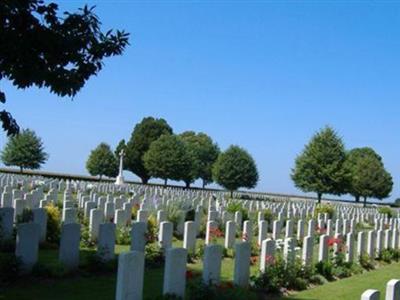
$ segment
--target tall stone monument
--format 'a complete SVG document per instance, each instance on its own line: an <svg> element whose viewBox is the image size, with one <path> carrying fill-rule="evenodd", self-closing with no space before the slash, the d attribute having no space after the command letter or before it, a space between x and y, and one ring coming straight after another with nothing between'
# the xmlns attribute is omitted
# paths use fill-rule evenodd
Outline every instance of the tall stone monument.
<svg viewBox="0 0 400 300"><path fill-rule="evenodd" d="M123 175L123 161L125 154L125 152L123 148L120 153L120 157L119 172L118 176L117 176L115 184L118 185L124 185L125 183Z"/></svg>

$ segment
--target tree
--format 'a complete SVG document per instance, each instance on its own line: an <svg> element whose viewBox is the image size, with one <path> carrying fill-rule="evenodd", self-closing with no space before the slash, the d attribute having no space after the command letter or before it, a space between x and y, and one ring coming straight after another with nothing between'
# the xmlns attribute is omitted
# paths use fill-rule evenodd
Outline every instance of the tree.
<svg viewBox="0 0 400 300"><path fill-rule="evenodd" d="M1 158L3 162L6 166L18 166L22 174L24 168L27 169L38 169L48 158L48 154L44 150L42 139L37 136L35 132L29 129L25 129L17 135L9 137L8 141L3 150L1 154Z"/></svg>
<svg viewBox="0 0 400 300"><path fill-rule="evenodd" d="M378 160L381 163L382 159L373 149L368 147L362 148L355 148L349 151L346 156L346 160L344 166L345 171L348 176L348 180L347 185L346 192L354 196L356 202L359 202L360 196L357 191L357 189L353 186L354 180L359 174L359 165L361 161L369 157L369 158Z"/></svg>
<svg viewBox="0 0 400 300"><path fill-rule="evenodd" d="M294 182L296 187L300 189L304 192L316 192L319 204L323 194L330 194L339 195L345 193L346 179L346 175L343 166L346 156L344 145L341 139L333 129L328 126L316 133L300 155L295 159L295 166L292 170L291 178Z"/></svg>
<svg viewBox="0 0 400 300"><path fill-rule="evenodd" d="M212 172L214 180L220 185L231 192L231 198L233 195L233 191L234 191L241 187L248 188L254 188L258 181L259 177L256 163L249 153L244 149L238 146L232 145L224 152L220 153L213 167Z"/></svg>
<svg viewBox="0 0 400 300"><path fill-rule="evenodd" d="M94 13L93 8L85 7L74 13L65 12L62 17L58 15L58 5L54 3L44 4L43 0L1 0L0 7L0 79L8 79L18 88L25 88L33 86L49 88L51 92L61 96L74 96L83 87L85 83L92 75L96 75L102 68L102 62L104 58L115 55L120 55L128 44L128 34L122 31L101 33L100 28L100 21ZM8 135L19 133L19 127L9 112L2 110L0 114L0 121ZM5 104L6 98L5 93L0 91L0 102Z"/></svg>
<svg viewBox="0 0 400 300"><path fill-rule="evenodd" d="M185 144L179 136L167 134L169 135L163 135L157 140L152 143L144 156L144 163L145 167L151 176L163 179L166 185L168 179L179 181L185 179L186 171L191 169L191 165L192 161Z"/></svg>
<svg viewBox="0 0 400 300"><path fill-rule="evenodd" d="M103 175L109 177L114 177L118 175L118 161L116 158L109 145L105 143L101 143L93 150L91 152L86 163L86 167L91 176L100 176L100 181Z"/></svg>
<svg viewBox="0 0 400 300"><path fill-rule="evenodd" d="M354 194L364 198L364 208L366 205L367 198L371 198L383 199L389 196L393 187L393 182L392 177L385 169L380 157L376 154L375 155L367 154L367 155L359 157L357 161L352 167L352 176L350 181L351 191Z"/></svg>
<svg viewBox="0 0 400 300"><path fill-rule="evenodd" d="M146 168L145 169L143 158L144 154L149 150L150 145L160 137L164 135L172 134L172 129L164 119L156 119L152 117L146 117L141 122L136 125L132 133L131 137L126 146L126 155L125 159L126 165L126 169L132 172L137 175L141 179L143 183L147 183L151 176Z"/></svg>
<svg viewBox="0 0 400 300"><path fill-rule="evenodd" d="M186 186L189 187L192 182L200 177L203 181L203 189L207 183L212 182L212 166L217 159L220 152L219 147L213 143L212 139L207 135L203 133L196 133L192 131L186 131L180 135L183 140L186 144L189 152L192 158L192 169L187 173L187 177L184 181L186 182Z"/></svg>
<svg viewBox="0 0 400 300"><path fill-rule="evenodd" d="M126 151L126 144L124 139L122 139L118 144L114 152L115 156L117 159L118 162L120 158L120 154L122 150ZM124 160L124 165L125 163L125 158Z"/></svg>

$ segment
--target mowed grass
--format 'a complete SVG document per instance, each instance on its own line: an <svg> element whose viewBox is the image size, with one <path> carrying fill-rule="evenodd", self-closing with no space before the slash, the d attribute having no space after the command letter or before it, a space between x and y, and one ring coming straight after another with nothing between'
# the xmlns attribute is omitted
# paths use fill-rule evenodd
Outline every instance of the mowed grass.
<svg viewBox="0 0 400 300"><path fill-rule="evenodd" d="M117 275L113 274L92 275L91 274L65 277L57 279L50 279L42 280L31 278L21 279L15 284L0 291L0 299L9 300L51 300L55 299L66 300L74 299L79 300L89 299L102 300L109 300L115 298L116 279ZM152 299L156 298L162 294L162 289L164 273L164 268L158 268L154 269L146 269L144 276L144 299ZM58 265L58 250L39 250L39 262L48 266L54 266ZM224 258L222 262L221 271L221 281L233 281L234 260L231 258ZM196 263L187 265L188 270L190 270L197 276L201 276L202 266L202 261ZM117 245L115 250L117 254L124 252L129 251L129 246ZM245 291L242 299L255 299L254 293ZM82 250L80 256L83 261L88 254L88 250ZM251 267L251 274L257 273L257 265ZM180 246L183 242L177 241L174 246Z"/></svg>
<svg viewBox="0 0 400 300"><path fill-rule="evenodd" d="M0 291L0 300L43 300L58 299L65 300L73 299L82 300L86 299L107 300L115 298L116 277L116 273L96 275L83 273L83 274L55 279L36 279L31 277L19 280L17 283ZM331 282L306 291L295 293L282 299L293 300L301 299L318 300L342 299L347 300L360 299L361 294L367 289L371 288L380 290L383 298L386 284L390 279L400 278L400 263L392 263L376 270L338 281ZM158 268L156 269L146 269L144 283L144 299L154 299L162 294L162 288L164 273L164 268ZM48 266L58 266L58 250L40 250L39 255L39 262ZM234 269L234 260L231 258L224 258L222 263L221 276L222 281L232 281ZM188 264L188 269L201 277L202 266L202 262L200 261L193 264ZM261 299L251 292L243 292L243 299ZM117 245L115 250L117 254L122 252L129 251L129 246L125 246ZM81 260L84 260L90 251L83 249L81 252ZM257 274L258 262L251 269L251 274ZM183 241L174 241L174 247L180 247ZM265 297L265 299L279 299L279 297ZM222 239L218 239L218 243L222 243ZM199 239L199 244L204 242Z"/></svg>
<svg viewBox="0 0 400 300"><path fill-rule="evenodd" d="M315 300L355 300L360 299L363 292L368 289L375 289L381 291L381 299L384 299L387 282L392 279L400 279L400 263L392 263L375 270L361 274L352 276L352 277L328 283L309 290L297 293L285 298L285 299L298 300L302 299Z"/></svg>

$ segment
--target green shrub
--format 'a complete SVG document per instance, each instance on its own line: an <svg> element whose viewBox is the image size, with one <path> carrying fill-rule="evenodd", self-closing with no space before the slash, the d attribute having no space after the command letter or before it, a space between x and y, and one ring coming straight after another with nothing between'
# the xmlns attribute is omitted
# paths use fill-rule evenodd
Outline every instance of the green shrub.
<svg viewBox="0 0 400 300"><path fill-rule="evenodd" d="M45 207L47 215L47 228L46 239L48 242L58 244L60 240L61 230L61 216L60 209L52 204L50 204Z"/></svg>
<svg viewBox="0 0 400 300"><path fill-rule="evenodd" d="M379 255L378 260L381 260L387 263L391 263L392 259L392 252L388 249L384 249L384 251L383 249Z"/></svg>
<svg viewBox="0 0 400 300"><path fill-rule="evenodd" d="M378 259L387 263L392 263L390 262L394 261L398 262L400 258L400 250L396 249L391 249L383 249L379 255Z"/></svg>
<svg viewBox="0 0 400 300"><path fill-rule="evenodd" d="M251 256L258 256L260 253L260 246L259 246L257 241L253 238L253 240L251 244Z"/></svg>
<svg viewBox="0 0 400 300"><path fill-rule="evenodd" d="M333 266L332 262L328 261L321 261L316 264L316 272L321 275L325 277L328 280L333 280Z"/></svg>
<svg viewBox="0 0 400 300"><path fill-rule="evenodd" d="M147 244L145 247L145 263L146 267L153 268L155 268L162 267L164 263L164 256L162 248L160 248L157 244L153 243L151 244Z"/></svg>
<svg viewBox="0 0 400 300"><path fill-rule="evenodd" d="M174 230L175 229L176 229L182 215L182 211L180 207L177 203L173 203L169 205L168 205L165 210L167 217L167 219L168 221L173 223Z"/></svg>
<svg viewBox="0 0 400 300"><path fill-rule="evenodd" d="M265 209L264 212L264 220L269 222L268 223L268 224L272 224L274 216L273 215L272 211L269 209Z"/></svg>
<svg viewBox="0 0 400 300"><path fill-rule="evenodd" d="M203 244L199 244L201 245L197 246L195 252L196 252L196 256L202 258L204 257L205 245Z"/></svg>
<svg viewBox="0 0 400 300"><path fill-rule="evenodd" d="M134 220L138 219L137 218L137 213L140 208L140 205L138 204L136 204L132 206L131 217Z"/></svg>
<svg viewBox="0 0 400 300"><path fill-rule="evenodd" d="M390 249L390 250L392 254L392 259L397 262L400 260L400 250L398 249Z"/></svg>
<svg viewBox="0 0 400 300"><path fill-rule="evenodd" d="M362 254L359 258L359 262L360 266L366 270L373 270L375 267L373 260L370 256L366 254Z"/></svg>
<svg viewBox="0 0 400 300"><path fill-rule="evenodd" d="M158 229L158 225L156 216L152 214L152 215L149 216L147 223L146 242L147 243L152 243L156 241L157 237Z"/></svg>
<svg viewBox="0 0 400 300"><path fill-rule="evenodd" d="M335 277L340 278L346 278L351 276L352 274L351 268L349 268L345 266L337 266L339 267L335 267L332 269L332 273Z"/></svg>
<svg viewBox="0 0 400 300"><path fill-rule="evenodd" d="M233 216L236 212L240 211L242 215L242 221L250 220L249 219L249 215L247 210L243 208L242 203L238 201L230 201L227 206L226 211L232 214ZM243 224L237 224L241 226Z"/></svg>
<svg viewBox="0 0 400 300"><path fill-rule="evenodd" d="M326 278L319 274L315 274L310 277L310 283L318 285L322 285L328 282Z"/></svg>
<svg viewBox="0 0 400 300"><path fill-rule="evenodd" d="M394 214L393 210L389 207L385 207L387 206L383 207L379 207L378 209L378 212L381 214L385 214L390 218L391 218L395 215Z"/></svg>
<svg viewBox="0 0 400 300"><path fill-rule="evenodd" d="M314 215L317 216L318 216L319 212L320 214L324 214L327 213L329 217L329 219L332 219L334 215L335 210L333 206L329 204L318 204L316 208L315 207Z"/></svg>
<svg viewBox="0 0 400 300"><path fill-rule="evenodd" d="M293 289L300 291L308 289L307 288L308 284L307 280L303 278L298 277L294 279L293 284Z"/></svg>
<svg viewBox="0 0 400 300"><path fill-rule="evenodd" d="M281 255L277 255L273 264L269 265L266 269L264 273L262 273L257 276L251 276L251 286L255 289L263 292L264 293L279 293L282 288L297 290L302 290L306 289L308 284L310 280L313 275L313 269L305 269L302 265L301 261L298 259L293 263L289 264L283 259Z"/></svg>
<svg viewBox="0 0 400 300"><path fill-rule="evenodd" d="M78 220L80 224L85 226L89 226L89 218L85 218L84 215L84 211L82 210L78 210L77 215ZM62 211L62 208L59 210Z"/></svg>
<svg viewBox="0 0 400 300"><path fill-rule="evenodd" d="M90 249L95 247L96 245L96 241L92 240L90 236L89 227L86 225L82 225L81 228L81 229L80 248L86 248Z"/></svg>
<svg viewBox="0 0 400 300"><path fill-rule="evenodd" d="M131 227L129 226L118 226L116 230L116 243L119 245L130 245L131 241Z"/></svg>

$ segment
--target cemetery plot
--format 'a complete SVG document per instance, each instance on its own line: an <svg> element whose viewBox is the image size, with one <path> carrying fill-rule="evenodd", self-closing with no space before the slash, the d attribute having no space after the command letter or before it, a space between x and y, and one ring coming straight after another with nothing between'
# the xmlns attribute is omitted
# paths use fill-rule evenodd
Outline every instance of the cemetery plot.
<svg viewBox="0 0 400 300"><path fill-rule="evenodd" d="M400 267L395 261L400 260L399 214L396 210L339 203L324 203L319 205L308 199L275 198L264 194L248 194L244 200L241 193L235 193L232 200L229 193L138 185L116 185L108 183L54 180L32 176L0 175L1 192L0 222L1 234L1 280L3 297L13 299L27 299L28 295L42 299L51 299L51 290L73 289L74 297L105 299L190 299L201 299L206 295L211 299L257 299L260 295L277 298L284 297L303 299L324 299L317 291L365 276L371 278ZM362 292L357 293L363 299L376 299L377 291ZM397 283L391 281L393 287L386 299L397 299ZM67 290L62 297L71 297Z"/></svg>

